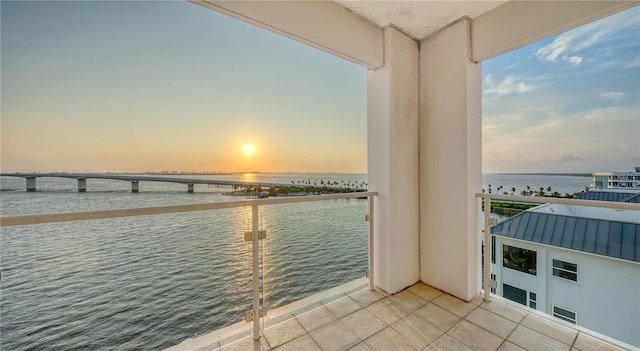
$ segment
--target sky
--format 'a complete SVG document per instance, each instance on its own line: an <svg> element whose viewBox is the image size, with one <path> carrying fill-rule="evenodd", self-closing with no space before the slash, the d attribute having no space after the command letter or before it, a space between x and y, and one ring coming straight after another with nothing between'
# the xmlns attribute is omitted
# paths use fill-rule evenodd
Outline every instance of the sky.
<svg viewBox="0 0 640 351"><path fill-rule="evenodd" d="M111 2L89 1L59 2L0 2L1 43L0 170L4 172L135 172L171 170L235 172L252 171L275 172L366 172L367 147L366 124L366 69L360 66L188 2ZM630 170L640 164L640 8L635 8L490 60L483 63L483 172L582 172Z"/></svg>
<svg viewBox="0 0 640 351"><path fill-rule="evenodd" d="M632 171L634 166L640 166L640 6L631 9L561 34L490 60L483 62L483 172L543 172L560 173L565 172Z"/></svg>

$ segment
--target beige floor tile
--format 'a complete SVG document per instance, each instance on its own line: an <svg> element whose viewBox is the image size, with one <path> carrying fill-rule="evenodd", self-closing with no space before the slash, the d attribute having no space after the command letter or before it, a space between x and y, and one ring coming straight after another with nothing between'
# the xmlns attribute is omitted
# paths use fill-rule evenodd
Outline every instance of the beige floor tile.
<svg viewBox="0 0 640 351"><path fill-rule="evenodd" d="M469 303L463 301L459 299L447 294L443 294L431 302L443 308L448 311L453 313L461 317L464 317L477 307L476 305Z"/></svg>
<svg viewBox="0 0 640 351"><path fill-rule="evenodd" d="M455 315L432 303L430 303L418 310L413 314L426 321L440 330L445 332L458 322L461 318Z"/></svg>
<svg viewBox="0 0 640 351"><path fill-rule="evenodd" d="M411 314L395 323L391 327L417 346L421 349L438 339L443 333L443 332L428 323L415 315Z"/></svg>
<svg viewBox="0 0 640 351"><path fill-rule="evenodd" d="M363 342L362 342L347 350L350 351L373 351Z"/></svg>
<svg viewBox="0 0 640 351"><path fill-rule="evenodd" d="M330 323L336 320L334 316L329 310L324 307L321 307L314 310L300 315L296 317L296 318L305 329L308 332L312 331L322 326Z"/></svg>
<svg viewBox="0 0 640 351"><path fill-rule="evenodd" d="M371 291L367 289L355 293L349 296L355 301L362 306L365 307L382 299L384 297L376 291Z"/></svg>
<svg viewBox="0 0 640 351"><path fill-rule="evenodd" d="M483 302L480 307L499 315L503 317L511 320L517 323L519 323L524 319L528 312L510 305L501 301L493 300L489 302Z"/></svg>
<svg viewBox="0 0 640 351"><path fill-rule="evenodd" d="M512 343L528 350L560 351L568 351L570 347L567 345L533 330L520 325L514 331L508 338L507 340Z"/></svg>
<svg viewBox="0 0 640 351"><path fill-rule="evenodd" d="M497 336L465 320L462 320L448 331L447 334L473 349L477 351L495 351L502 343L504 339Z"/></svg>
<svg viewBox="0 0 640 351"><path fill-rule="evenodd" d="M401 351L419 351L419 348L392 328L389 327L385 329L366 340L365 343L371 350L376 351L403 350Z"/></svg>
<svg viewBox="0 0 640 351"><path fill-rule="evenodd" d="M498 350L499 351L528 351L518 346L507 341L505 341Z"/></svg>
<svg viewBox="0 0 640 351"><path fill-rule="evenodd" d="M298 351L302 350L307 351L322 351L321 349L309 335L307 334L286 343L274 349L274 351Z"/></svg>
<svg viewBox="0 0 640 351"><path fill-rule="evenodd" d="M473 298L471 298L473 299L469 302L477 306L481 305L484 301L484 300L481 296L477 296Z"/></svg>
<svg viewBox="0 0 640 351"><path fill-rule="evenodd" d="M455 339L445 334L444 334L433 343L423 350L426 351L474 351L466 346Z"/></svg>
<svg viewBox="0 0 640 351"><path fill-rule="evenodd" d="M364 340L387 327L387 325L365 309L361 309L340 319L341 322L362 340Z"/></svg>
<svg viewBox="0 0 640 351"><path fill-rule="evenodd" d="M321 348L324 351L331 351L346 350L354 346L360 342L360 339L338 320L332 323L324 326L311 332L310 335Z"/></svg>
<svg viewBox="0 0 640 351"><path fill-rule="evenodd" d="M391 302L398 305L404 309L409 313L413 312L419 308L425 305L430 301L424 299L413 293L408 290L404 290L394 295L387 297Z"/></svg>
<svg viewBox="0 0 640 351"><path fill-rule="evenodd" d="M245 338L226 345L222 345L221 351L264 351L269 350L269 346L264 338L261 338L260 341L255 342L252 338L248 337L250 338Z"/></svg>
<svg viewBox="0 0 640 351"><path fill-rule="evenodd" d="M582 333L579 333L576 341L573 347L582 351L620 351L624 349L612 345Z"/></svg>
<svg viewBox="0 0 640 351"><path fill-rule="evenodd" d="M378 318L384 322L389 325L393 323L402 318L408 314L404 309L397 305L392 303L388 299L383 299L365 308L373 314Z"/></svg>
<svg viewBox="0 0 640 351"><path fill-rule="evenodd" d="M269 345L273 348L277 347L285 343L301 336L307 332L304 329L296 319L291 319L287 321L264 330L264 334L266 338Z"/></svg>
<svg viewBox="0 0 640 351"><path fill-rule="evenodd" d="M333 302L326 305L325 306L336 318L340 318L349 314L363 307L362 306L349 297L346 297Z"/></svg>
<svg viewBox="0 0 640 351"><path fill-rule="evenodd" d="M413 285L408 290L417 295L427 300L431 301L441 295L442 293L441 291L425 284L421 282Z"/></svg>
<svg viewBox="0 0 640 351"><path fill-rule="evenodd" d="M548 319L537 316L529 313L521 323L524 326L543 334L569 345L572 345L577 335L577 331L554 322Z"/></svg>
<svg viewBox="0 0 640 351"><path fill-rule="evenodd" d="M505 338L514 330L517 325L516 323L486 310L481 308L479 308L470 313L465 319L503 338Z"/></svg>

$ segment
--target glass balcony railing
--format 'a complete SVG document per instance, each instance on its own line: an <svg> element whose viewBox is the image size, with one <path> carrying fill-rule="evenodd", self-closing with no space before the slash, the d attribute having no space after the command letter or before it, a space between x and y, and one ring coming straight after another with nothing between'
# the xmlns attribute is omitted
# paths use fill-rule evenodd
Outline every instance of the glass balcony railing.
<svg viewBox="0 0 640 351"><path fill-rule="evenodd" d="M313 294L367 275L370 259L368 246L372 233L366 219L371 219L374 191L328 195L261 199L185 205L2 217L2 256L0 349L161 349L243 320L250 321L254 339L260 336L267 310L277 308Z"/></svg>
<svg viewBox="0 0 640 351"><path fill-rule="evenodd" d="M632 203L596 201L524 196L497 195L477 193L479 211L484 211L480 221L482 248L482 280L485 300L489 301L494 295L520 304L529 311L551 316L557 323L592 332L601 338L626 348L640 347L640 337L637 332L640 328L640 282L640 205Z"/></svg>

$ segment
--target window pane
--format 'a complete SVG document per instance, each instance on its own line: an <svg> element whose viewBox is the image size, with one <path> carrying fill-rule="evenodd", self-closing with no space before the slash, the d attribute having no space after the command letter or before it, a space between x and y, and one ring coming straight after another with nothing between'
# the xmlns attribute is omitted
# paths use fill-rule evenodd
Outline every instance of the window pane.
<svg viewBox="0 0 640 351"><path fill-rule="evenodd" d="M577 273L577 264L570 263L554 259L553 262L553 267L559 268L571 271Z"/></svg>
<svg viewBox="0 0 640 351"><path fill-rule="evenodd" d="M529 295L530 300L535 300L533 301L537 300L536 297L536 293L532 292L530 292Z"/></svg>
<svg viewBox="0 0 640 351"><path fill-rule="evenodd" d="M503 297L519 303L526 306L527 302L527 295L526 291L506 284L503 284Z"/></svg>
<svg viewBox="0 0 640 351"><path fill-rule="evenodd" d="M571 323L576 324L576 313L556 306L553 306L553 313L554 317L556 317Z"/></svg>
<svg viewBox="0 0 640 351"><path fill-rule="evenodd" d="M555 268L553 268L553 275L558 277L574 281L577 281L577 274L575 273L562 270Z"/></svg>
<svg viewBox="0 0 640 351"><path fill-rule="evenodd" d="M531 308L536 309L537 304L536 303L536 302L531 301L529 305Z"/></svg>
<svg viewBox="0 0 640 351"><path fill-rule="evenodd" d="M512 269L527 273L529 274L536 275L536 263L537 255L536 251L528 250L520 248L507 245L503 245L503 266Z"/></svg>

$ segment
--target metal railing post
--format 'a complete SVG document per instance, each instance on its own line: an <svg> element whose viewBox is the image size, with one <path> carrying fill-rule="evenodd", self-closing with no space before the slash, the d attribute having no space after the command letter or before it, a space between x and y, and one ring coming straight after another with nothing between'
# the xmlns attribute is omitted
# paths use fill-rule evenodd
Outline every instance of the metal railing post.
<svg viewBox="0 0 640 351"><path fill-rule="evenodd" d="M370 195L368 198L368 214L367 218L368 224L368 234L369 268L368 272L369 286L370 290L375 290L374 271L374 197Z"/></svg>
<svg viewBox="0 0 640 351"><path fill-rule="evenodd" d="M253 294L253 340L260 340L260 302L259 279L259 242L260 238L259 231L259 206L256 204L252 204L252 268L253 272L252 276Z"/></svg>
<svg viewBox="0 0 640 351"><path fill-rule="evenodd" d="M483 267L484 275L483 279L484 299L486 301L490 301L491 284L490 280L491 258L491 231L490 227L491 203L491 199L488 197L484 197L484 256Z"/></svg>

